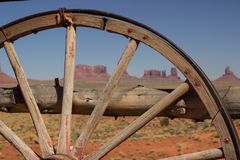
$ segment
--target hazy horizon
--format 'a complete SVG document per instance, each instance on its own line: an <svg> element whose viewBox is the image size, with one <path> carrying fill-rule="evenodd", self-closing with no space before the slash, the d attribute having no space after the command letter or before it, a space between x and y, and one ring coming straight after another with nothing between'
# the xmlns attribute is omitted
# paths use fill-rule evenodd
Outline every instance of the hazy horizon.
<svg viewBox="0 0 240 160"><path fill-rule="evenodd" d="M160 71L162 73L163 70L165 72L167 77L166 78L169 76L171 76L171 70L172 66L171 68L165 69L160 70L155 68L146 69L142 71L142 75L133 75L127 71L127 74L128 72L129 76L133 76L137 78L141 78L144 77L144 73L145 71L154 70ZM28 79L37 80L54 80L56 78L61 78L59 79L63 78L63 74L62 77L54 77L51 79L37 79L32 77L28 77ZM225 69L228 67L230 67L231 72L232 71L230 66L226 66L223 71L222 74L217 77L213 78L215 79L209 79L212 80L216 80L224 75L225 75ZM15 78L15 75L12 75L6 72L0 67L0 72L2 72L13 78ZM178 76L181 80L182 80L186 79L184 77L179 70L177 70ZM92 67L100 65L102 65L102 64L93 65L83 64L76 64L75 66L75 70L77 65L87 65ZM106 73L110 75L112 74L110 72L109 74L108 68L107 69ZM238 77L234 72L232 73L240 79L240 77ZM176 68L175 66L172 67ZM106 67L107 66L103 65L104 66Z"/></svg>

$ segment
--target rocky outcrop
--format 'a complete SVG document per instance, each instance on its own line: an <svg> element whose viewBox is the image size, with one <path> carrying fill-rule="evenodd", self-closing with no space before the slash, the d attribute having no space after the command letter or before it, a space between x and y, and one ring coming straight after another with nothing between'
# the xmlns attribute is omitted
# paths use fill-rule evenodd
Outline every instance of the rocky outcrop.
<svg viewBox="0 0 240 160"><path fill-rule="evenodd" d="M80 73L85 74L107 74L107 68L105 66L101 65L92 66L81 64L80 64L76 66L75 70Z"/></svg>
<svg viewBox="0 0 240 160"><path fill-rule="evenodd" d="M177 77L178 76L177 69L173 67L171 69L171 76L176 76Z"/></svg>
<svg viewBox="0 0 240 160"><path fill-rule="evenodd" d="M93 80L106 80L110 78L110 74L108 74L107 69L107 67L103 65L98 65L92 66L83 64L79 64L77 65L76 65L74 73L74 79L76 80L80 79ZM173 67L171 70L170 75L167 75L167 74L166 70L162 70L162 71L154 69L152 70L145 70L144 73L144 77L143 75L142 79L150 80L152 79L167 80L179 80L177 69ZM1 71L0 72L0 84L15 83L17 83L16 79L12 77ZM131 75L126 71L125 71L122 78L124 80L136 80L140 78ZM32 80L28 79L29 83L35 82L37 80ZM228 69L226 72L229 74L233 73Z"/></svg>
<svg viewBox="0 0 240 160"><path fill-rule="evenodd" d="M143 78L161 78L161 71L159 70L144 70L144 73Z"/></svg>
<svg viewBox="0 0 240 160"><path fill-rule="evenodd" d="M225 68L225 72L222 76L215 80L216 81L236 81L240 79L236 76L235 76L233 72L231 71L230 66L229 66Z"/></svg>
<svg viewBox="0 0 240 160"><path fill-rule="evenodd" d="M93 67L93 73L96 74L107 74L107 70L106 66L101 65L97 65Z"/></svg>
<svg viewBox="0 0 240 160"><path fill-rule="evenodd" d="M107 73L107 69L106 66L100 65L93 66L81 64L80 64L75 67L74 78L75 80L80 79L107 79L111 76Z"/></svg>
<svg viewBox="0 0 240 160"><path fill-rule="evenodd" d="M93 66L83 64L79 64L75 66L74 78L75 80L82 79L96 80L100 79L101 80L105 80L109 78L110 78L110 76L107 72L107 67L103 65L99 65ZM127 71L125 71L123 75L123 79L130 80L137 79L137 77L129 75Z"/></svg>
<svg viewBox="0 0 240 160"><path fill-rule="evenodd" d="M234 75L230 68L230 66L229 66L225 68L225 74L223 75Z"/></svg>
<svg viewBox="0 0 240 160"><path fill-rule="evenodd" d="M161 78L166 78L167 77L166 70L163 70L161 76Z"/></svg>
<svg viewBox="0 0 240 160"><path fill-rule="evenodd" d="M171 80L180 80L180 76L179 78L177 70L174 66L173 68L172 66L170 74L167 78Z"/></svg>
<svg viewBox="0 0 240 160"><path fill-rule="evenodd" d="M0 72L0 84L6 84L13 83L17 83L16 79L12 77L1 71Z"/></svg>
<svg viewBox="0 0 240 160"><path fill-rule="evenodd" d="M171 70L170 76L169 74L168 76L166 70L153 70L155 69L149 70L145 70L142 79L159 79L166 80L164 79L169 80L180 80L179 76L178 78L178 73L176 68L174 67L172 67Z"/></svg>

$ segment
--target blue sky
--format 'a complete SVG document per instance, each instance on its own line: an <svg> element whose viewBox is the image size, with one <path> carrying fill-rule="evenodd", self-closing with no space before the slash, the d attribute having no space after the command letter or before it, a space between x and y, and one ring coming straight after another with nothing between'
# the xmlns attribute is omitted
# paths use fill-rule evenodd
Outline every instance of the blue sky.
<svg viewBox="0 0 240 160"><path fill-rule="evenodd" d="M123 0L121 1L107 0L32 0L23 2L12 2L0 3L0 24L1 26L12 21L25 16L44 11L55 10L62 7L69 8L96 9L116 13L133 19L148 25L163 34L185 51L197 62L211 79L218 77L223 74L224 68L229 65L236 75L240 77L240 0L201 0L197 1L189 0ZM44 79L50 79L63 76L64 49L65 29L61 28L40 32L36 35L31 35L18 40L14 44L20 59L29 78ZM128 40L124 37L98 30L83 28L78 28L77 33L77 50L76 63L79 63L92 65L103 64L107 66L110 73L112 72L122 52L127 44ZM169 72L171 64L148 47L140 45L138 51L129 67L128 72L133 75L142 76L144 69L165 69ZM0 49L0 58L2 70L12 75L12 71L3 49Z"/></svg>

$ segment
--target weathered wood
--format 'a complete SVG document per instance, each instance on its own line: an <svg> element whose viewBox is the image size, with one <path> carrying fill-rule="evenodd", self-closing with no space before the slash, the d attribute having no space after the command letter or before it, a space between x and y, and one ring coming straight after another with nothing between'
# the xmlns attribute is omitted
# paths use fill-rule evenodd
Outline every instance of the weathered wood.
<svg viewBox="0 0 240 160"><path fill-rule="evenodd" d="M105 155L124 141L129 137L140 129L144 126L155 117L157 116L159 112L160 112L178 100L185 94L189 91L189 84L185 83L183 83L173 91L158 102L142 115L139 117L128 126L113 137L101 147L100 148L99 150L85 158L87 160L93 160L102 158Z"/></svg>
<svg viewBox="0 0 240 160"><path fill-rule="evenodd" d="M225 135L229 134L229 130L225 129L220 123L217 122L222 121L223 121L223 117L221 115L219 111L218 115L217 113L214 119L212 119L212 123L214 126L219 128L219 130L216 130L218 134L222 134ZM220 138L220 140L222 144L227 144L223 146L222 147L228 150L232 150L231 145L233 145L234 142L231 139L231 137L226 136L222 138ZM233 157L230 159L234 159L234 155L229 152L228 154L228 152L223 154L225 155L223 156L228 157Z"/></svg>
<svg viewBox="0 0 240 160"><path fill-rule="evenodd" d="M82 157L85 151L85 148L90 137L93 131L94 130L101 119L102 116L106 109L106 108L110 101L114 93L114 92L118 86L120 80L124 72L126 71L127 67L131 60L134 55L138 45L138 42L131 38L128 44L128 45L123 53L113 74L106 85L101 95L98 100L96 105L89 119L86 123L82 130L81 134L77 140L75 145L72 151L72 155L76 157Z"/></svg>
<svg viewBox="0 0 240 160"><path fill-rule="evenodd" d="M21 21L15 24L16 25L11 25L5 28L4 31L5 35L1 36L0 34L0 44L5 42L7 37L7 39L11 40L15 40L25 35L27 35L41 30L46 29L53 27L57 25L56 20L57 13L52 13L54 14L45 15L38 17L32 17L29 19L24 20L26 21ZM5 37L6 35L6 38Z"/></svg>
<svg viewBox="0 0 240 160"><path fill-rule="evenodd" d="M11 144L21 153L26 160L40 160L40 159L23 141L10 129L0 120L0 134Z"/></svg>
<svg viewBox="0 0 240 160"><path fill-rule="evenodd" d="M75 56L76 44L76 31L74 26L70 24L67 28L66 41L65 58L64 79L63 97L62 104L62 110L61 121L59 137L58 142L57 153L68 154L70 150L70 146L71 126L72 104L73 97L74 79Z"/></svg>
<svg viewBox="0 0 240 160"><path fill-rule="evenodd" d="M52 155L44 159L45 160L76 160L76 159L69 156L65 154L54 154L56 155Z"/></svg>
<svg viewBox="0 0 240 160"><path fill-rule="evenodd" d="M207 108L209 113L211 117L214 117L217 112L218 112L218 108L211 96L208 96L212 94L208 91L208 90L206 85L204 84L203 80L197 72L186 59L183 58L175 48L170 45L167 41L160 37L155 35L148 31L140 28L138 27L125 22L113 19L108 19L106 23L106 27L105 27L107 31L116 33L131 37L144 43L157 51L163 55L179 69L189 81L198 94L201 95L201 98L203 102ZM131 32L128 32L130 28Z"/></svg>
<svg viewBox="0 0 240 160"><path fill-rule="evenodd" d="M68 13L72 19L73 21L73 25L78 26L85 26L94 28L103 30L104 28L104 18L100 16L93 15L81 13Z"/></svg>
<svg viewBox="0 0 240 160"><path fill-rule="evenodd" d="M169 41L163 37L152 33L150 31L146 30L140 28L125 22L113 19L108 19L106 23L106 30L112 32L117 33L133 38L142 42L154 49L165 57L177 67L183 74L199 96L201 100L206 108L209 114L212 119L219 113L219 107L223 107L220 101L218 101L217 94L211 85L210 81L206 78L204 74L200 74L201 70L195 68L199 67L190 62L190 58L186 55L177 47ZM230 119L230 117L228 117L222 113L218 116L222 117L216 121L215 126L219 136L222 142L227 138L230 143L222 143L224 154L224 155L230 159L237 159L236 155L232 153L237 153L240 151L236 151L233 145L233 138L237 146L240 146L239 138L237 134L230 134L230 132L236 133L236 128L235 130L234 125ZM131 30L131 32L128 31Z"/></svg>
<svg viewBox="0 0 240 160"><path fill-rule="evenodd" d="M145 81L144 85L150 87L145 87L141 85L136 85L141 82L135 82L129 86L121 86L116 91L108 105L104 115L111 116L138 116L142 114L158 101L165 96L175 88L175 83L179 85L179 82L171 83L172 85L165 83L163 87L161 85L151 88L152 84L148 84ZM183 100L176 104L169 107L165 110L161 112L158 116L163 116L184 118L188 118L198 120L203 120L209 118L209 116L202 102L194 91L191 91L183 97ZM61 107L63 91L62 87L49 84L37 84L30 87L41 112L51 114L57 114L61 113ZM81 82L81 86L79 86L77 81L74 88L73 105L73 114L90 114L96 104L97 100L101 95L103 84L93 88L94 84L86 85L82 85L82 84L87 82ZM25 106L24 101L19 88L0 88L0 107L1 111L12 113L29 112ZM218 92L222 98L229 112L233 118L240 118L240 86L217 86ZM170 87L166 89L165 85ZM131 83L129 80L127 84ZM86 89L85 86L89 86Z"/></svg>
<svg viewBox="0 0 240 160"><path fill-rule="evenodd" d="M224 158L223 155L223 151L220 149L212 149L208 150L192 153L182 155L178 156L177 156L161 159L158 160L210 160Z"/></svg>
<svg viewBox="0 0 240 160"><path fill-rule="evenodd" d="M14 71L22 93L26 104L31 115L39 140L40 148L41 148L42 156L45 157L54 153L53 149L53 145L50 137L48 133L45 125L42 118L38 107L31 90L28 83L23 69L18 58L15 50L12 43L7 41L4 43L4 47L9 58L11 64Z"/></svg>
<svg viewBox="0 0 240 160"><path fill-rule="evenodd" d="M40 15L37 17L32 17L34 16L29 17L23 21L18 21L18 23L11 25L8 26L3 29L5 34L4 36L1 31L0 33L0 48L2 45L6 40L6 38L10 40L14 40L32 33L35 33L39 31L62 26L61 21L61 16L59 12L58 12L46 15ZM104 28L104 18L101 16L92 15L88 14L80 13L65 13L70 17L71 17L73 21L73 25L78 26L85 26L99 29L103 30Z"/></svg>

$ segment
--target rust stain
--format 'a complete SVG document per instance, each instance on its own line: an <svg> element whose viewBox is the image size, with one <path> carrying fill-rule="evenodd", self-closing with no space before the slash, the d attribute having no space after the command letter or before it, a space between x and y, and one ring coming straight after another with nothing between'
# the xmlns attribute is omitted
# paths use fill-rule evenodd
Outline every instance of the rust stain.
<svg viewBox="0 0 240 160"><path fill-rule="evenodd" d="M143 35L145 36L141 37L145 40L149 38L147 35Z"/></svg>
<svg viewBox="0 0 240 160"><path fill-rule="evenodd" d="M71 42L71 45L69 47L69 58L74 58L75 54L75 43L73 42Z"/></svg>
<svg viewBox="0 0 240 160"><path fill-rule="evenodd" d="M194 85L198 87L199 85L200 87L200 82L197 78L194 82Z"/></svg>
<svg viewBox="0 0 240 160"><path fill-rule="evenodd" d="M185 69L184 72L185 75L188 75L189 74L189 70L187 69Z"/></svg>
<svg viewBox="0 0 240 160"><path fill-rule="evenodd" d="M69 116L67 113L65 122L66 132L66 152L68 153L69 152L70 144L70 138L69 127L68 118L69 120Z"/></svg>
<svg viewBox="0 0 240 160"><path fill-rule="evenodd" d="M132 28L128 28L127 32L130 33L132 33L134 30Z"/></svg>
<svg viewBox="0 0 240 160"><path fill-rule="evenodd" d="M74 53L75 43L73 41L71 45L71 51L73 55Z"/></svg>
<svg viewBox="0 0 240 160"><path fill-rule="evenodd" d="M83 159L84 155L84 147L83 146L85 142L83 141L82 141L79 143L78 144L74 150L73 154L75 158L80 159L80 160Z"/></svg>
<svg viewBox="0 0 240 160"><path fill-rule="evenodd" d="M47 142L49 146L49 147L53 148L53 143L51 139L48 139L48 142Z"/></svg>

